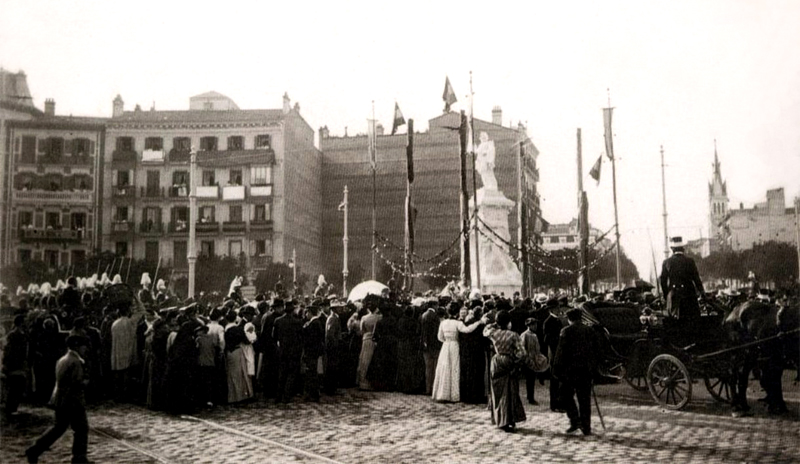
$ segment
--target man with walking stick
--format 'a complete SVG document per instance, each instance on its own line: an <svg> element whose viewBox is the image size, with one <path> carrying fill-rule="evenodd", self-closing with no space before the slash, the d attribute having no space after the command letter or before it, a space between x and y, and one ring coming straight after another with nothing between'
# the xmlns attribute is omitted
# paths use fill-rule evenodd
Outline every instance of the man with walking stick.
<svg viewBox="0 0 800 464"><path fill-rule="evenodd" d="M559 403L565 409L570 422L570 426L565 433L571 433L581 430L584 435L591 435L591 405L592 383L598 364L597 354L599 350L599 344L594 330L582 323L582 310L576 307L567 312L569 325L562 329L553 364L553 374L560 380ZM574 396L578 397L576 406Z"/></svg>

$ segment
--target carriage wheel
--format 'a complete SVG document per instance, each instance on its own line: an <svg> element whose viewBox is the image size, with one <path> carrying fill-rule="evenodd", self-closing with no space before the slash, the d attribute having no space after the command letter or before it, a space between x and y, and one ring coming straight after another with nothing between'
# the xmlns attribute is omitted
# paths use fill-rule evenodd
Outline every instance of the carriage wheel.
<svg viewBox="0 0 800 464"><path fill-rule="evenodd" d="M704 380L706 388L711 395L716 401L728 404L732 404L732 386L729 378L725 377L717 378L711 378L705 377Z"/></svg>
<svg viewBox="0 0 800 464"><path fill-rule="evenodd" d="M666 409L678 410L684 407L691 399L692 380L686 367L679 359L672 355L662 354L653 359L649 366L647 373L647 382L650 393L654 400Z"/></svg>
<svg viewBox="0 0 800 464"><path fill-rule="evenodd" d="M647 379L645 375L635 376L626 376L624 379L634 390L639 391L647 391L648 389L647 383Z"/></svg>

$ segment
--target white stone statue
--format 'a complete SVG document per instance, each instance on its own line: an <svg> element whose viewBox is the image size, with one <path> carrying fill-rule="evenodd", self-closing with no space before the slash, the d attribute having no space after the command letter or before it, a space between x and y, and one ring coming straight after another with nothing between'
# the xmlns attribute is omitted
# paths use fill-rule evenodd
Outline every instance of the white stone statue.
<svg viewBox="0 0 800 464"><path fill-rule="evenodd" d="M494 142L490 140L487 133L484 131L480 133L480 143L477 148L476 153L476 171L480 174L483 186L487 190L498 190L497 181L494 174L495 158L495 147Z"/></svg>

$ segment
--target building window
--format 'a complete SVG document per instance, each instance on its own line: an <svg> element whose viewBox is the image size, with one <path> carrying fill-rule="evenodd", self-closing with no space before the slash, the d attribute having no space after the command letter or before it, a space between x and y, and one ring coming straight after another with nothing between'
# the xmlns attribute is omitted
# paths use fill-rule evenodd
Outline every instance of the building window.
<svg viewBox="0 0 800 464"><path fill-rule="evenodd" d="M175 241L173 244L173 261L176 267L181 268L185 268L188 264L187 241Z"/></svg>
<svg viewBox="0 0 800 464"><path fill-rule="evenodd" d="M181 226L184 228L176 228L176 230L184 230L189 219L189 208L184 206L180 206L182 207L177 207L173 208L173 220L177 226Z"/></svg>
<svg viewBox="0 0 800 464"><path fill-rule="evenodd" d="M21 163L35 163L36 159L36 136L23 136L22 140Z"/></svg>
<svg viewBox="0 0 800 464"><path fill-rule="evenodd" d="M146 197L160 197L160 172L151 170L146 172Z"/></svg>
<svg viewBox="0 0 800 464"><path fill-rule="evenodd" d="M233 240L229 242L229 256L236 258L240 257L243 251L242 245L242 241L238 240Z"/></svg>
<svg viewBox="0 0 800 464"><path fill-rule="evenodd" d="M117 222L127 222L128 218L128 207L126 206L117 206L116 209L116 213L113 219Z"/></svg>
<svg viewBox="0 0 800 464"><path fill-rule="evenodd" d="M201 241L201 256L210 257L215 255L214 245L214 241Z"/></svg>
<svg viewBox="0 0 800 464"><path fill-rule="evenodd" d="M205 137L201 137L200 142L200 150L205 151L217 151L217 137L213 136L207 136Z"/></svg>
<svg viewBox="0 0 800 464"><path fill-rule="evenodd" d="M267 204L260 204L255 206L254 204L252 221L257 222L265 222L271 220L271 205Z"/></svg>
<svg viewBox="0 0 800 464"><path fill-rule="evenodd" d="M116 242L115 245L115 254L118 256L127 256L128 252L128 243L126 242Z"/></svg>
<svg viewBox="0 0 800 464"><path fill-rule="evenodd" d="M213 102L207 101L205 102L203 102L203 110L207 111L211 111L214 109L213 104Z"/></svg>
<svg viewBox="0 0 800 464"><path fill-rule="evenodd" d="M147 137L145 140L145 150L151 150L158 151L163 150L163 137Z"/></svg>
<svg viewBox="0 0 800 464"><path fill-rule="evenodd" d="M549 238L549 242L552 244L557 243L559 243L559 238L557 236L553 236Z"/></svg>
<svg viewBox="0 0 800 464"><path fill-rule="evenodd" d="M229 180L229 184L238 186L242 185L242 173L241 169L234 169L230 170Z"/></svg>
<svg viewBox="0 0 800 464"><path fill-rule="evenodd" d="M566 237L567 244L568 243L574 243L575 241L575 236L571 235L570 235Z"/></svg>
<svg viewBox="0 0 800 464"><path fill-rule="evenodd" d="M204 170L203 172L202 183L203 186L211 186L216 185L215 176L215 172L212 170Z"/></svg>
<svg viewBox="0 0 800 464"><path fill-rule="evenodd" d="M70 228L73 230L84 230L86 226L86 213L72 213L71 217L71 221Z"/></svg>
<svg viewBox="0 0 800 464"><path fill-rule="evenodd" d="M174 171L172 179L172 185L176 187L183 186L185 187L188 186L189 180L189 173L186 171Z"/></svg>
<svg viewBox="0 0 800 464"><path fill-rule="evenodd" d="M227 140L227 150L244 150L244 136L230 136Z"/></svg>
<svg viewBox="0 0 800 464"><path fill-rule="evenodd" d="M31 228L33 227L33 211L20 211L18 214L18 225L20 229Z"/></svg>
<svg viewBox="0 0 800 464"><path fill-rule="evenodd" d="M61 229L60 219L61 217L60 213L54 212L47 212L45 218L46 229Z"/></svg>
<svg viewBox="0 0 800 464"><path fill-rule="evenodd" d="M204 206L200 208L200 215L199 213L201 223L215 223L215 206Z"/></svg>
<svg viewBox="0 0 800 464"><path fill-rule="evenodd" d="M31 261L32 259L32 251L29 249L19 249L18 252L18 261L22 263L26 263Z"/></svg>
<svg viewBox="0 0 800 464"><path fill-rule="evenodd" d="M255 149L271 149L271 136L266 134L264 134L255 136Z"/></svg>
<svg viewBox="0 0 800 464"><path fill-rule="evenodd" d="M49 145L49 149L47 155L55 157L62 156L64 152L64 139L60 137L50 137L48 145Z"/></svg>
<svg viewBox="0 0 800 464"><path fill-rule="evenodd" d="M262 240L252 240L251 255L254 256L270 256L272 252L272 241L268 239Z"/></svg>
<svg viewBox="0 0 800 464"><path fill-rule="evenodd" d="M191 151L191 139L188 137L174 137L173 140L173 150L177 152L183 152L187 153Z"/></svg>
<svg viewBox="0 0 800 464"><path fill-rule="evenodd" d="M271 167L265 166L252 166L251 169L251 176L250 181L251 185L264 185L271 184Z"/></svg>
<svg viewBox="0 0 800 464"><path fill-rule="evenodd" d="M143 229L144 232L155 232L158 230L158 226L161 222L161 212L160 208L152 207L148 207L143 209L142 213Z"/></svg>
<svg viewBox="0 0 800 464"><path fill-rule="evenodd" d="M117 170L116 173L116 187L126 187L131 185L131 176L129 170Z"/></svg>
<svg viewBox="0 0 800 464"><path fill-rule="evenodd" d="M229 221L238 223L243 221L242 216L242 205L231 205L229 208Z"/></svg>
<svg viewBox="0 0 800 464"><path fill-rule="evenodd" d="M116 137L116 150L123 151L133 151L135 146L133 137Z"/></svg>
<svg viewBox="0 0 800 464"><path fill-rule="evenodd" d="M71 147L72 149L71 151L73 156L85 156L92 155L91 145L91 141L86 138L77 138L72 141Z"/></svg>
<svg viewBox="0 0 800 464"><path fill-rule="evenodd" d="M45 250L44 254L44 258L45 262L49 268L57 268L59 264L59 252L56 250Z"/></svg>
<svg viewBox="0 0 800 464"><path fill-rule="evenodd" d="M159 257L159 241L146 241L145 244L145 261L150 262L156 262Z"/></svg>

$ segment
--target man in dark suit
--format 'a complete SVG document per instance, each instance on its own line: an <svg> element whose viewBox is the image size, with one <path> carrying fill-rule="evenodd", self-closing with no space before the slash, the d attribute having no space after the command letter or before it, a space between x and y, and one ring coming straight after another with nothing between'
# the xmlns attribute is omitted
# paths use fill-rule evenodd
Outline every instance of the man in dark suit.
<svg viewBox="0 0 800 464"><path fill-rule="evenodd" d="M513 303L514 307L508 312L511 317L511 330L520 335L526 330L526 320L530 317L529 308L525 303L524 300L519 299L515 299Z"/></svg>
<svg viewBox="0 0 800 464"><path fill-rule="evenodd" d="M84 376L84 362L81 351L86 351L88 341L84 336L72 335L67 338L68 352L56 363L56 386L51 399L51 403L55 410L55 424L51 427L30 447L25 452L28 462L33 463L38 462L38 457L61 437L70 426L74 433L72 451L72 463L87 463L88 434L89 428L85 405L84 389L89 380Z"/></svg>
<svg viewBox="0 0 800 464"><path fill-rule="evenodd" d="M662 290L667 297L666 304L668 314L684 320L700 317L700 310L697 298L704 297L704 289L694 259L685 256L685 243L680 236L670 238L670 247L674 254L663 262L660 280Z"/></svg>
<svg viewBox="0 0 800 464"><path fill-rule="evenodd" d="M442 344L438 337L438 332L440 321L435 305L431 303L426 311L420 316L425 370L426 394L431 396L433 389L433 384L435 376L437 363Z"/></svg>
<svg viewBox="0 0 800 464"><path fill-rule="evenodd" d="M312 401L319 402L320 398L320 386L318 368L318 363L325 350L325 321L321 315L319 306L313 304L306 309L309 320L305 324L302 331L303 339L303 365L305 369L305 398Z"/></svg>
<svg viewBox="0 0 800 464"><path fill-rule="evenodd" d="M64 308L67 313L72 318L76 317L80 313L82 308L81 295L77 288L77 279L71 275L67 280L67 287L62 292L58 299L59 305Z"/></svg>
<svg viewBox="0 0 800 464"><path fill-rule="evenodd" d="M597 368L599 344L594 330L582 323L582 309L576 308L566 312L570 324L562 329L559 342L553 363L553 374L561 381L559 405L565 409L571 425L566 433L571 433L580 429L584 435L591 435L591 397L592 381ZM577 408L574 399L576 395L578 402Z"/></svg>
<svg viewBox="0 0 800 464"><path fill-rule="evenodd" d="M325 324L325 360L324 383L324 390L326 394L331 395L335 394L339 383L339 369L341 352L340 351L342 332L340 317L337 311L341 310L343 306L336 304L332 304L327 307L327 316Z"/></svg>
<svg viewBox="0 0 800 464"><path fill-rule="evenodd" d="M553 365L556 351L559 343L560 335L563 325L559 318L552 314L550 306L544 301L543 305L539 311L541 332L542 348L543 353L547 356L551 366ZM552 375L552 366L549 381L550 410L557 412L564 412L559 403L559 380Z"/></svg>
<svg viewBox="0 0 800 464"><path fill-rule="evenodd" d="M273 338L277 344L279 364L279 368L276 403L288 403L294 393L294 385L300 373L301 360L303 349L303 322L292 301L286 301L286 313L275 320L273 331Z"/></svg>

